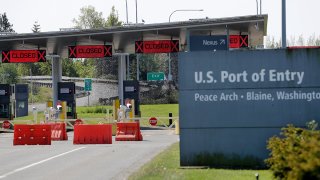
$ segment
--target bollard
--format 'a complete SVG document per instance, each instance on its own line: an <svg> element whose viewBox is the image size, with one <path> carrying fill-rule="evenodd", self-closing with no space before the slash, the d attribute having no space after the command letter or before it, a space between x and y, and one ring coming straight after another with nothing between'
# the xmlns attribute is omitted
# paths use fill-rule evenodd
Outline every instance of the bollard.
<svg viewBox="0 0 320 180"><path fill-rule="evenodd" d="M168 125L169 127L172 123L172 113L169 113L169 125Z"/></svg>

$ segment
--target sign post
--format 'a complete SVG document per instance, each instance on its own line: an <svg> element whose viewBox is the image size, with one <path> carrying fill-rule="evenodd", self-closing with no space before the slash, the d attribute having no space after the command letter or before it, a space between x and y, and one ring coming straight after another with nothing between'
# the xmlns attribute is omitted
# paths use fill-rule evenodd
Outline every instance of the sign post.
<svg viewBox="0 0 320 180"><path fill-rule="evenodd" d="M92 91L92 79L85 79L84 81L85 85L84 89L87 93L88 97L88 107L89 105L89 100L90 92L88 91Z"/></svg>

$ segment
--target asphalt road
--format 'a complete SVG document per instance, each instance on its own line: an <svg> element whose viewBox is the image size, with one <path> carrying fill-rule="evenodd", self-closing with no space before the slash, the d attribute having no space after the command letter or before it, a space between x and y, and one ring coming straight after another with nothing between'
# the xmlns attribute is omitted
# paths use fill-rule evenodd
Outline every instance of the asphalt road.
<svg viewBox="0 0 320 180"><path fill-rule="evenodd" d="M52 141L52 145L20 146L13 146L13 133L0 133L0 179L25 180L54 180L58 179L61 180L65 179L72 180L105 179L126 179L132 172L137 171L140 167L173 143L179 141L179 136L174 134L173 130L142 130L143 141L120 142L113 140L113 144L99 145L73 145L73 132L68 133L69 141Z"/></svg>

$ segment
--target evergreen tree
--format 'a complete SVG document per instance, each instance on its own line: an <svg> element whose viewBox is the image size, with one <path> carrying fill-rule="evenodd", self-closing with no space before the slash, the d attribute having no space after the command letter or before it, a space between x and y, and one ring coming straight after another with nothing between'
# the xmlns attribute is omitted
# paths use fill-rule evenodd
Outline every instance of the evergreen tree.
<svg viewBox="0 0 320 180"><path fill-rule="evenodd" d="M9 21L7 17L6 13L5 13L1 15L0 13L0 32L15 32L12 27L13 26Z"/></svg>
<svg viewBox="0 0 320 180"><path fill-rule="evenodd" d="M36 33L40 32L40 28L41 30L39 23L38 25L38 21L34 21L36 22L33 24L32 32L35 33Z"/></svg>

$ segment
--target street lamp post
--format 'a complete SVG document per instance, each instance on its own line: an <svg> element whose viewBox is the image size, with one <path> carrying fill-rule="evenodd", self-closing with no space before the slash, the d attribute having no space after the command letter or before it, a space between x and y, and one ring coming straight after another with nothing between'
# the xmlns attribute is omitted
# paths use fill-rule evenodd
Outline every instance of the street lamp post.
<svg viewBox="0 0 320 180"><path fill-rule="evenodd" d="M182 11L203 11L203 9L179 9L181 10L176 10L171 13L169 17L169 22L171 22L171 17L175 12Z"/></svg>
<svg viewBox="0 0 320 180"><path fill-rule="evenodd" d="M259 15L259 5L258 0L256 0L256 3L257 15ZM260 0L260 16L262 13L262 0Z"/></svg>
<svg viewBox="0 0 320 180"><path fill-rule="evenodd" d="M138 23L138 13L137 4L137 0L135 0L136 10L136 23Z"/></svg>
<svg viewBox="0 0 320 180"><path fill-rule="evenodd" d="M169 81L172 80L171 69L171 53L169 53L168 56L168 79ZM171 13L169 17L169 22L171 22L171 17L175 12L182 11L203 11L203 9L178 9L180 10L176 10Z"/></svg>
<svg viewBox="0 0 320 180"><path fill-rule="evenodd" d="M136 25L138 22L138 13L137 4L137 0L135 0L135 4L136 8L135 6L136 10ZM127 0L126 1L126 23L128 24L129 23L128 20L128 7Z"/></svg>
<svg viewBox="0 0 320 180"><path fill-rule="evenodd" d="M128 11L127 0L126 1L126 22L128 25Z"/></svg>

